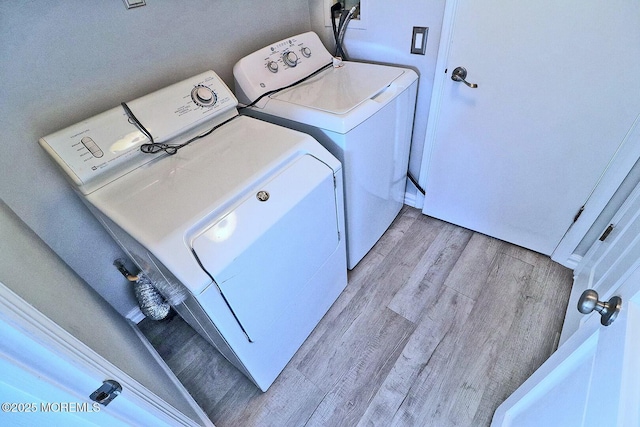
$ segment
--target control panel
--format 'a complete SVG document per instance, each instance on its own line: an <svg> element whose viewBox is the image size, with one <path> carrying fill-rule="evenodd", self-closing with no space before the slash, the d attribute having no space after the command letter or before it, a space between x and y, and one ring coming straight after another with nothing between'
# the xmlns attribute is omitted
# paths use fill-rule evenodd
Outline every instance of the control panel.
<svg viewBox="0 0 640 427"><path fill-rule="evenodd" d="M54 159L83 194L88 194L101 186L138 167L155 159L159 155L142 153L139 148L143 144L150 142L130 118L122 105L40 139L40 144ZM155 142L180 143L208 130L236 115L237 100L229 89L212 70L126 103L129 110L151 135Z"/></svg>
<svg viewBox="0 0 640 427"><path fill-rule="evenodd" d="M244 104L249 104L265 93L285 87L306 77L326 65L332 63L332 57L314 32L307 32L278 42L257 51L240 60L234 67L234 73L236 92L239 101Z"/></svg>
<svg viewBox="0 0 640 427"><path fill-rule="evenodd" d="M175 84L127 103L130 109L139 121L151 134L156 142L166 142L184 133L202 122L211 120L222 113L237 106L237 100L230 90L212 70Z"/></svg>

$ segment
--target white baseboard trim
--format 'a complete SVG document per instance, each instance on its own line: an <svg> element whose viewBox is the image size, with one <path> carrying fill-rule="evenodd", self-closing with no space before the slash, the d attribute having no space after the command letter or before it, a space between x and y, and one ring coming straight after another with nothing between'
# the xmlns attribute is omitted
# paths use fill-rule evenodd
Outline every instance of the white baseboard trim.
<svg viewBox="0 0 640 427"><path fill-rule="evenodd" d="M404 204L422 210L424 203L424 196L415 190L405 192L404 200Z"/></svg>
<svg viewBox="0 0 640 427"><path fill-rule="evenodd" d="M581 255L574 254L570 254L572 255L565 261L559 263L566 267L572 270L575 270L583 258Z"/></svg>
<svg viewBox="0 0 640 427"><path fill-rule="evenodd" d="M405 192L404 200L404 204L408 205L415 208L419 208L419 206L417 206L417 199L415 194L412 194L408 192Z"/></svg>
<svg viewBox="0 0 640 427"><path fill-rule="evenodd" d="M129 320L136 324L140 323L146 316L142 313L141 309L137 306L130 311L129 311L125 317Z"/></svg>

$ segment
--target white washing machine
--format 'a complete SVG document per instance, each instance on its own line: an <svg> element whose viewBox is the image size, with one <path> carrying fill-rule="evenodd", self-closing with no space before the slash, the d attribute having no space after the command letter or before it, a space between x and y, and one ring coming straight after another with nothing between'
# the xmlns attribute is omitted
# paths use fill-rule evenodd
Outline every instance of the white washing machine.
<svg viewBox="0 0 640 427"><path fill-rule="evenodd" d="M410 69L366 63L343 62L334 68L332 57L315 33L308 32L273 44L253 53L239 61L234 68L236 94L240 102L251 107L242 110L243 113L310 134L342 162L344 175L348 266L351 270L367 253L387 229L403 206L417 90L417 74Z"/></svg>
<svg viewBox="0 0 640 427"><path fill-rule="evenodd" d="M268 388L347 284L341 163L308 135L238 114L236 97L211 70L40 139L40 143L61 166L90 209L136 263L147 273L178 313L263 391ZM170 156L161 148L172 149L193 140Z"/></svg>

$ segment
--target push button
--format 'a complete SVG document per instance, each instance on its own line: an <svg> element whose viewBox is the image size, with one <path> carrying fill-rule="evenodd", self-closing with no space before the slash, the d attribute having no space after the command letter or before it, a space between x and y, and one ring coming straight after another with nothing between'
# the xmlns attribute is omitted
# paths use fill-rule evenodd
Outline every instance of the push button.
<svg viewBox="0 0 640 427"><path fill-rule="evenodd" d="M83 137L81 140L82 143L89 151L94 157L99 158L103 157L104 153L103 152L95 142L89 137Z"/></svg>

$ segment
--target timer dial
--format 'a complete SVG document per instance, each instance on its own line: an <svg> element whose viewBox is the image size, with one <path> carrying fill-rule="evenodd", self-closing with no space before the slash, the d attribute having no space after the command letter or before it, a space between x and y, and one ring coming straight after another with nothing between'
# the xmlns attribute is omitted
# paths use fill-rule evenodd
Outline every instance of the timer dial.
<svg viewBox="0 0 640 427"><path fill-rule="evenodd" d="M267 64L267 69L273 73L277 73L278 71L278 66L277 62L273 61L269 61Z"/></svg>
<svg viewBox="0 0 640 427"><path fill-rule="evenodd" d="M283 60L285 64L291 67L295 67L296 66L298 61L298 57L295 53L291 51L288 51L283 54Z"/></svg>
<svg viewBox="0 0 640 427"><path fill-rule="evenodd" d="M199 85L194 87L191 93L192 100L198 105L206 107L214 105L217 101L217 95L208 87L203 85Z"/></svg>

